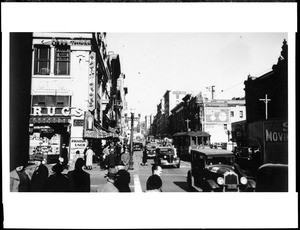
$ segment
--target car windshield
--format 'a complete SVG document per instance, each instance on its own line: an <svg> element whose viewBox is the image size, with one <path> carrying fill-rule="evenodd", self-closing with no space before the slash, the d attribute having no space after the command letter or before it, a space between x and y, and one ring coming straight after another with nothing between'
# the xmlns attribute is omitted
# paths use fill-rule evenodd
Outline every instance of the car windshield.
<svg viewBox="0 0 300 230"><path fill-rule="evenodd" d="M216 157L216 156L211 157L211 156L207 158L207 164L209 165L222 164L229 165L233 165L234 161L234 158L230 156L220 156Z"/></svg>

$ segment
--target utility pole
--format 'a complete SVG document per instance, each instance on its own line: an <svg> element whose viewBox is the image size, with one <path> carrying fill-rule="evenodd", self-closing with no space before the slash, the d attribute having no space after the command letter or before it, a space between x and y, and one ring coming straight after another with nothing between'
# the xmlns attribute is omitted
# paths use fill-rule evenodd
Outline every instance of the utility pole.
<svg viewBox="0 0 300 230"><path fill-rule="evenodd" d="M135 113L131 112L131 129L130 144L130 158L128 170L132 170L134 169L133 166L133 137L134 121L134 114Z"/></svg>
<svg viewBox="0 0 300 230"><path fill-rule="evenodd" d="M212 97L212 101L214 99L214 95L215 89L214 91L215 86L211 86Z"/></svg>
<svg viewBox="0 0 300 230"><path fill-rule="evenodd" d="M272 100L270 99L268 99L268 95L266 94L264 99L259 99L259 100L264 102L265 104L265 115L267 121L268 118L268 102Z"/></svg>

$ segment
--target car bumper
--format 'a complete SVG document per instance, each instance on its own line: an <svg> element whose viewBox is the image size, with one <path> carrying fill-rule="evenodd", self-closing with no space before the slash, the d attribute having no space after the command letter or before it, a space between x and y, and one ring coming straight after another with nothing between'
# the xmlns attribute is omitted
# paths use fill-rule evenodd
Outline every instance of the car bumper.
<svg viewBox="0 0 300 230"><path fill-rule="evenodd" d="M173 165L178 165L180 162L180 160L178 159L171 161L173 162L168 162L167 160L161 159L160 162L161 165L166 165L164 166Z"/></svg>

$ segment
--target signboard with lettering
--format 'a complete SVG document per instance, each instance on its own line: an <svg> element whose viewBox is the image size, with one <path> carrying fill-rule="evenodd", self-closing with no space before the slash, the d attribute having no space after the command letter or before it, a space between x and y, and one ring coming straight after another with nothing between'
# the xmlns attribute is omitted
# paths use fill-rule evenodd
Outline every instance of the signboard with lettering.
<svg viewBox="0 0 300 230"><path fill-rule="evenodd" d="M87 141L85 140L81 137L73 137L71 138L70 147L70 152L71 154L75 154L77 150L81 152L79 153L83 153L83 152L87 145Z"/></svg>
<svg viewBox="0 0 300 230"><path fill-rule="evenodd" d="M82 119L74 119L73 124L73 126L83 126L84 124L84 120Z"/></svg>

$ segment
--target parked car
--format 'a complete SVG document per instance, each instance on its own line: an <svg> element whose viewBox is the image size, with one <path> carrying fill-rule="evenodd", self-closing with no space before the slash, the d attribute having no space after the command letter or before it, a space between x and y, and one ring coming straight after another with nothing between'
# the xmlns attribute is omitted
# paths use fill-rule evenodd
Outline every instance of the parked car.
<svg viewBox="0 0 300 230"><path fill-rule="evenodd" d="M256 182L256 192L288 192L288 165L284 164L278 164L269 163L262 165L258 170L258 172Z"/></svg>
<svg viewBox="0 0 300 230"><path fill-rule="evenodd" d="M255 181L247 178L243 172L235 162L233 153L229 151L221 149L202 148L191 150L191 170L188 171L187 176L187 182L190 187L193 187L199 191L208 192L232 192L251 191L255 191Z"/></svg>
<svg viewBox="0 0 300 230"><path fill-rule="evenodd" d="M172 146L166 146L162 147L158 147L156 150L156 155L154 161L161 166L174 166L178 168L180 168L180 159L177 155L176 153L176 149Z"/></svg>
<svg viewBox="0 0 300 230"><path fill-rule="evenodd" d="M133 142L133 149L134 151L138 151L143 150L143 143L141 142Z"/></svg>
<svg viewBox="0 0 300 230"><path fill-rule="evenodd" d="M154 158L156 155L156 149L158 146L159 145L155 142L150 142L146 144L146 150L148 159L149 158Z"/></svg>

